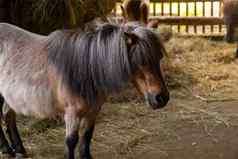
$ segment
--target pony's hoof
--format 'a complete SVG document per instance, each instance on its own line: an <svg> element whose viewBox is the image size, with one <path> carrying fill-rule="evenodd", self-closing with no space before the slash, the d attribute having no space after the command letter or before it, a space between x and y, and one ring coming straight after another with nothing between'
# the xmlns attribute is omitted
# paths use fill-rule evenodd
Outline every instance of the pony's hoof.
<svg viewBox="0 0 238 159"><path fill-rule="evenodd" d="M23 159L27 157L27 155L25 154L20 153L16 153L15 155L15 159Z"/></svg>

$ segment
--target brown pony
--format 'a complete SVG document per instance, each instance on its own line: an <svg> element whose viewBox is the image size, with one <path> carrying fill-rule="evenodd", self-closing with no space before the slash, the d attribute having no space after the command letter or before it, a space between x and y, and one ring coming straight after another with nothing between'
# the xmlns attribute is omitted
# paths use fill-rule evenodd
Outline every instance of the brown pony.
<svg viewBox="0 0 238 159"><path fill-rule="evenodd" d="M226 41L227 40L229 42L237 42L236 58L237 56L238 58L238 0L223 0L223 6L224 20L227 27Z"/></svg>
<svg viewBox="0 0 238 159"><path fill-rule="evenodd" d="M157 28L159 23L157 22L159 21L155 20L149 21L149 7L148 5L150 1L148 0L125 0L122 6L121 7L123 19L124 23L130 22L134 22L139 23L151 28Z"/></svg>
<svg viewBox="0 0 238 159"><path fill-rule="evenodd" d="M56 31L47 36L42 36L34 34L9 24L4 23L0 23L0 104L7 103L11 109L1 114L1 118L5 120L10 141L10 145L4 135L2 128L0 126L0 150L4 153L9 153L18 156L22 156L26 153L16 126L16 113L35 116L41 118L51 117L57 115L64 117L66 128L65 151L65 158L70 159L74 159L74 151L79 139L78 130L82 123L82 135L80 139L80 155L81 159L92 159L90 152L90 142L93 134L96 117L108 95L124 88L130 81L144 95L145 99L153 109L162 108L166 105L169 99L169 94L162 75L160 67L160 62L165 52L163 45L154 32L150 29L132 24L117 25L105 24L92 31L86 32L79 29L75 30L62 30Z"/></svg>

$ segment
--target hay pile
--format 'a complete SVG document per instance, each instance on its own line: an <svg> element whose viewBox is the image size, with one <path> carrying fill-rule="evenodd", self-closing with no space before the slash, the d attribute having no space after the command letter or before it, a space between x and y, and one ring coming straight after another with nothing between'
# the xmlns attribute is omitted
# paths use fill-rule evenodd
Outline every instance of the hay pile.
<svg viewBox="0 0 238 159"><path fill-rule="evenodd" d="M166 48L168 52L169 56L169 60L167 59L164 60L165 64L166 76L170 86L170 90L175 91L176 95L182 96L186 98L191 95L208 101L228 99L238 99L237 91L238 93L238 61L235 57L235 45L226 43L221 41L214 41L207 39L195 37L187 38L174 36L166 45Z"/></svg>
<svg viewBox="0 0 238 159"><path fill-rule="evenodd" d="M46 34L56 29L64 27L74 27L82 25L87 22L92 20L97 17L104 17L109 14L116 4L117 0L99 0L101 1L95 0L16 0L13 10L15 12L16 20L17 25L34 32L38 33L42 33Z"/></svg>

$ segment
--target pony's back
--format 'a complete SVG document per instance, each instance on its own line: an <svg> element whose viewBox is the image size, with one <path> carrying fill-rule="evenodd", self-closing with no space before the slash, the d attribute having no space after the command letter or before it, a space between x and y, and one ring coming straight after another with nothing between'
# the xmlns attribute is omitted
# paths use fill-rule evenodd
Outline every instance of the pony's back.
<svg viewBox="0 0 238 159"><path fill-rule="evenodd" d="M6 23L0 23L0 35L1 43L3 39L4 40L10 41L14 39L15 40L28 40L30 41L34 39L42 38L43 36L36 34L33 33L20 28L14 25Z"/></svg>

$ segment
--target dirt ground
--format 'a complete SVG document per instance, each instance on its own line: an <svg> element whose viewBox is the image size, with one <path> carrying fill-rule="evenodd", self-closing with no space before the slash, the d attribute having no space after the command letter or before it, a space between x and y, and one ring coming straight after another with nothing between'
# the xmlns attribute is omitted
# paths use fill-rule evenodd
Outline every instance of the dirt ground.
<svg viewBox="0 0 238 159"><path fill-rule="evenodd" d="M201 39L173 39L165 45L169 53L169 59L165 65L165 74L171 93L171 99L168 105L164 109L154 111L144 104L138 95L132 91L125 91L119 94L119 97L113 98L104 106L100 114L92 142L92 152L95 159L238 159L238 87L236 88L238 81L238 61L234 57L234 45L229 45L222 42L217 42ZM29 157L35 159L63 159L64 145L64 136L65 130L62 122L49 120L40 121L36 119L22 117L18 117L18 123Z"/></svg>

